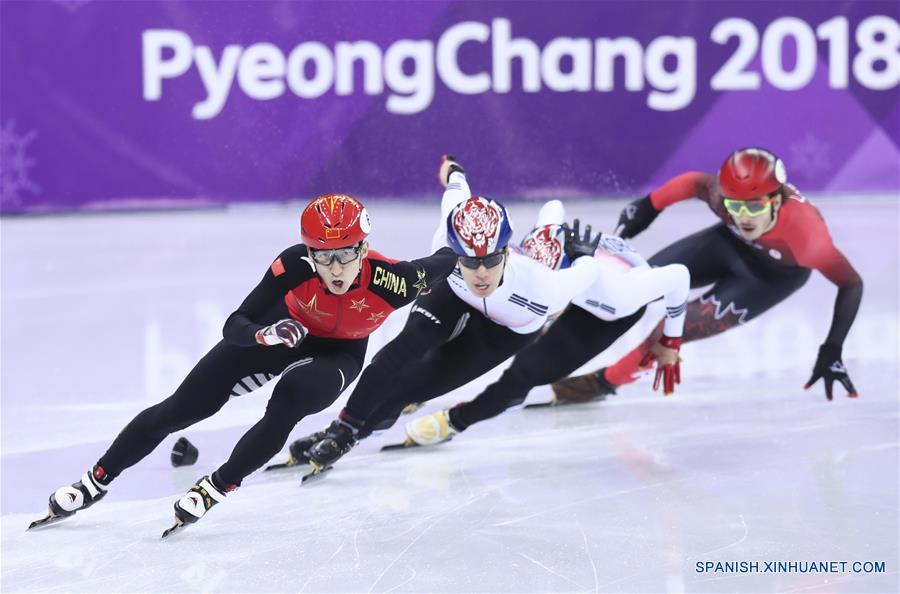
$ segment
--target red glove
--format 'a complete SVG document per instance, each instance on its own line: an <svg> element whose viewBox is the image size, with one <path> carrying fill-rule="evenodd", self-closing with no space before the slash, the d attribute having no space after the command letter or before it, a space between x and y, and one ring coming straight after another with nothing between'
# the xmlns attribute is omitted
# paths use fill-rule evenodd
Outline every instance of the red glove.
<svg viewBox="0 0 900 594"><path fill-rule="evenodd" d="M663 386L663 392L665 396L673 394L676 384L680 384L680 357L679 352L682 341L681 337L674 337L662 336L658 342L652 346L650 350L639 363L641 367L649 366L655 359L657 366L653 387L654 391L658 390L661 382Z"/></svg>

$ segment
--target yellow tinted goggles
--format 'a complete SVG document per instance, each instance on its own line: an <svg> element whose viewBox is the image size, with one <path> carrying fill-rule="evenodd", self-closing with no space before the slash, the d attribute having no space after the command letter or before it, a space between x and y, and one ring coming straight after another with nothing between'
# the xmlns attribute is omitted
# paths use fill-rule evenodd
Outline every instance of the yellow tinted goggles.
<svg viewBox="0 0 900 594"><path fill-rule="evenodd" d="M768 213L771 209L771 204L777 198L771 198L751 200L739 200L727 198L723 198L723 204L728 213L734 216L739 216L744 215L753 217Z"/></svg>

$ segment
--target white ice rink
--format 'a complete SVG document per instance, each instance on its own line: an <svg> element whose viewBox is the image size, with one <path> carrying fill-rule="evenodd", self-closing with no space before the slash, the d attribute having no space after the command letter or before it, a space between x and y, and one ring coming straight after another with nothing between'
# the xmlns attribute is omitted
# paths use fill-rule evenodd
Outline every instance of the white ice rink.
<svg viewBox="0 0 900 594"><path fill-rule="evenodd" d="M2 374L2 579L3 592L897 592L900 576L898 327L900 206L895 196L816 199L837 242L867 283L862 307L844 349L844 360L862 397L850 401L839 386L834 402L826 402L821 383L808 392L802 390L831 319L835 288L817 272L795 296L745 327L684 347L683 383L674 397L662 398L643 379L605 402L553 409L515 410L471 428L449 444L408 452L379 454L378 447L401 437L402 425L362 443L321 482L299 487L299 473L257 473L199 524L164 542L158 536L173 521L172 504L196 479L224 462L241 433L263 413L269 389L232 401L218 415L168 439L148 458L122 475L99 505L42 531L25 533L27 524L44 513L50 491L78 479L136 412L170 394L196 360L219 338L222 324L281 249L295 242L299 206L231 210L9 218L2 219ZM436 205L368 204L374 220L373 246L387 255L404 258L425 254L435 222ZM647 256L673 240L716 221L700 202L671 208L633 243ZM610 230L623 202L570 203L568 213ZM847 561L844 573L762 572L771 561ZM177 436L186 435L201 451L196 466L173 470L167 458ZM430 404L424 413L472 397L500 372L496 371ZM758 562L759 573L698 573L698 562ZM298 424L294 438L324 427L344 403L349 390L333 407ZM518 238L532 225L539 203L511 204ZM371 339L369 356L403 325L404 310ZM640 339L640 328L615 345L599 362L610 362ZM884 572L853 572L854 561L884 563ZM529 402L550 399L548 386L533 390Z"/></svg>

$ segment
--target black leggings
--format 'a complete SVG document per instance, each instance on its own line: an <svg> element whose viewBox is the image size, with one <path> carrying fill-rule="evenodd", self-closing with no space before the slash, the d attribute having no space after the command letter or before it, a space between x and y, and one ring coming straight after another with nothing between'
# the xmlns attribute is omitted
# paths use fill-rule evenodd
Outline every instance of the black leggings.
<svg viewBox="0 0 900 594"><path fill-rule="evenodd" d="M365 370L345 409L351 417L365 422L363 437L374 430L386 429L395 423L405 405L415 402L422 402L441 396L483 375L512 356L536 337L538 332L519 334L490 320L458 298L445 281L436 286L429 294L420 296L416 301L405 326L399 335L379 351Z"/></svg>
<svg viewBox="0 0 900 594"><path fill-rule="evenodd" d="M726 331L758 316L785 299L805 284L811 273L809 269L779 264L763 254L759 254L732 233L724 223L719 223L675 242L650 258L650 264L656 266L678 263L685 265L690 271L692 289L712 285L700 298L689 303L686 311L683 335L684 343L709 337ZM662 320L644 341L620 360L606 368L604 374L605 379L615 385L624 385L637 379L641 360L662 335L664 325Z"/></svg>
<svg viewBox="0 0 900 594"><path fill-rule="evenodd" d="M684 264L690 271L692 288L713 285L701 298L703 303L710 303L717 313L717 321L734 324L749 321L783 300L805 284L811 274L811 269L780 264L772 260L766 255L753 253L754 248L748 246L734 235L724 223L719 223L682 239L663 249L648 260L652 266L662 266L674 263Z"/></svg>
<svg viewBox="0 0 900 594"><path fill-rule="evenodd" d="M213 415L232 397L248 393L280 374L263 417L239 439L229 459L217 472L217 483L239 485L244 478L267 462L284 446L291 430L303 417L321 411L335 401L343 389L355 379L362 366L367 340L333 340L308 337L298 348L253 346L239 347L220 341L195 366L172 396L140 413L124 428L98 463L113 478L148 455L168 435Z"/></svg>
<svg viewBox="0 0 900 594"><path fill-rule="evenodd" d="M539 339L519 352L510 366L497 381L489 386L473 400L450 409L450 420L457 429L462 430L475 423L498 415L511 406L522 404L531 388L551 383L565 377L606 349L636 323L644 313L645 307L627 317L612 321L603 321L580 307L570 305Z"/></svg>

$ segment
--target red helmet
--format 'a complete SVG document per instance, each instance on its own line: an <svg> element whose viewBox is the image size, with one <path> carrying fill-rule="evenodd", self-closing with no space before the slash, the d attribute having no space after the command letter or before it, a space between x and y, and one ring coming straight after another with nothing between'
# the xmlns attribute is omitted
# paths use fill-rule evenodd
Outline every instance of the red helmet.
<svg viewBox="0 0 900 594"><path fill-rule="evenodd" d="M312 249L328 249L352 246L366 239L371 229L370 219L364 206L352 196L341 194L328 194L314 199L304 210L301 216L300 231L302 242Z"/></svg>
<svg viewBox="0 0 900 594"><path fill-rule="evenodd" d="M782 161L770 151L760 148L745 148L732 153L721 166L718 179L721 195L727 198L742 200L749 200L766 197L780 189L787 181L786 169Z"/></svg>

